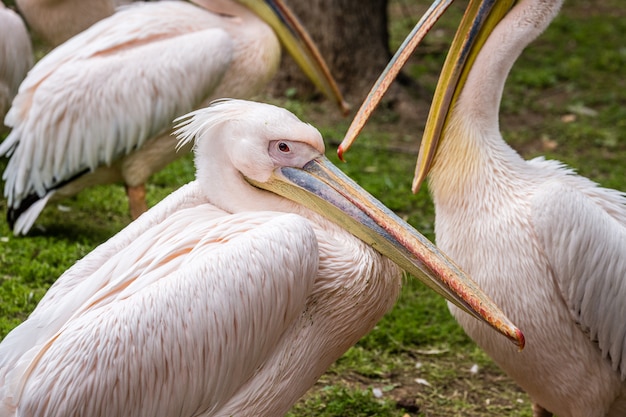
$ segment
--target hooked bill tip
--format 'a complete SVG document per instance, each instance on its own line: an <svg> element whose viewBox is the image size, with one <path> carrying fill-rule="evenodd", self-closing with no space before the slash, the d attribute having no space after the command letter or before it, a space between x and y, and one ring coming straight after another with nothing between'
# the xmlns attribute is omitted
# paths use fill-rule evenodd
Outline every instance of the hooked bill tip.
<svg viewBox="0 0 626 417"><path fill-rule="evenodd" d="M518 346L520 351L524 349L525 345L525 338L521 330L517 328L515 329L516 337L515 343Z"/></svg>
<svg viewBox="0 0 626 417"><path fill-rule="evenodd" d="M339 145L337 152L338 157L342 162L346 162L343 155L344 154L344 150L343 145Z"/></svg>
<svg viewBox="0 0 626 417"><path fill-rule="evenodd" d="M344 100L341 100L340 106L342 114L345 117L349 115L352 109L352 107L349 103Z"/></svg>

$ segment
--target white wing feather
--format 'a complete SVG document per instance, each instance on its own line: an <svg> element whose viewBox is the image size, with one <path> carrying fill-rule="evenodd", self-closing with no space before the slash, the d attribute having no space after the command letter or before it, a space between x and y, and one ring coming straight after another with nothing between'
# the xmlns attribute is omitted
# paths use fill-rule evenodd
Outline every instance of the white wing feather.
<svg viewBox="0 0 626 417"><path fill-rule="evenodd" d="M63 324L63 319L67 320L72 311L66 309L65 316L59 312L67 302L69 292L75 292L76 287L83 284L86 277L96 273L103 265L108 260L125 249L147 230L159 224L177 210L195 206L205 201L197 181L193 181L168 196L160 202L151 210L134 221L123 230L89 253L74 266L69 269L51 286L27 320L20 325L22 329L18 332L11 332L0 345L0 388L3 387L6 374L26 351L52 337ZM81 294L77 301L83 301L105 283L94 282L95 287L87 294ZM215 209L211 217L224 216L224 211ZM0 389L0 399L5 397ZM57 324L52 323L52 316Z"/></svg>
<svg viewBox="0 0 626 417"><path fill-rule="evenodd" d="M545 187L534 197L532 218L534 230L546 256L558 287L574 318L593 341L597 342L604 356L609 358L615 370L621 372L622 378L626 377L626 270L626 224L623 220L626 216L626 199L619 192L602 188L582 177L569 175L567 181L554 181Z"/></svg>
<svg viewBox="0 0 626 417"><path fill-rule="evenodd" d="M65 293L65 303L43 304L37 315L37 341L28 320L6 337L22 340L21 353L7 352L18 360L5 361L5 352L0 352L6 377L2 397L5 402L20 403L36 416L84 405L83 414L90 415L99 404L106 403L118 414L157 416L179 414L181 405L190 409L184 415L221 406L216 399L231 397L237 388L227 381L246 381L260 364L289 323L301 313L317 273L318 252L315 234L307 221L299 216L265 212L245 213L212 219L216 211L211 205L201 205L174 212L162 222L150 228ZM169 397L170 408L161 401L130 401L137 386L155 398ZM116 361L120 348L127 359L136 350L143 353L135 360ZM81 261L67 272L78 276L85 262ZM103 398L93 398L92 384L99 384ZM185 371L186 375L171 376L165 369ZM193 381L207 381L213 386L197 387ZM91 379L95 374L100 375L98 382ZM29 403L30 398L38 398L37 403ZM94 267L87 261L87 271ZM139 408L131 411L131 403ZM202 375L209 371L211 378Z"/></svg>
<svg viewBox="0 0 626 417"><path fill-rule="evenodd" d="M48 290L31 315L32 317L38 314L45 316L49 304L53 306L58 304L74 287L83 281L84 277L92 274L103 265L106 261L117 253L124 250L129 245L149 229L161 223L175 211L195 206L207 202L201 190L197 181L192 181L166 197L150 210L148 214L143 215L81 259L81 268L70 268L63 274L64 280L58 279ZM226 215L223 211L215 208L210 218Z"/></svg>
<svg viewBox="0 0 626 417"><path fill-rule="evenodd" d="M231 61L232 41L223 30L212 28L219 18L188 3L166 1L129 7L98 23L54 50L34 67L22 85L6 118L6 123L14 129L0 147L0 154L13 155L2 177L6 180L5 193L12 206L33 192L43 197L46 190L88 169L92 170L101 164L111 164L114 160L140 146L147 139L170 128L170 121L200 105L221 79Z"/></svg>

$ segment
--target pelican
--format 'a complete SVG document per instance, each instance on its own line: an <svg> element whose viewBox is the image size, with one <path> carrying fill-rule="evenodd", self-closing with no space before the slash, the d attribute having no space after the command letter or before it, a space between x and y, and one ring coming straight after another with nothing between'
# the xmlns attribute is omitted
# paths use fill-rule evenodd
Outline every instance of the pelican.
<svg viewBox="0 0 626 417"><path fill-rule="evenodd" d="M0 2L0 120L3 120L17 91L20 84L33 64L33 53L30 38L24 23L18 14L13 11ZM5 128L2 125L0 132Z"/></svg>
<svg viewBox="0 0 626 417"><path fill-rule="evenodd" d="M11 155L3 176L8 206L7 220L16 235L27 233L47 203L74 195L85 187L123 181L127 190L131 217L136 218L147 209L144 184L150 176L184 153L175 151L175 143L170 134L171 120L221 97L247 98L261 91L277 70L280 59L280 41L319 88L329 97L334 98L343 109L347 108L321 56L302 27L280 0L195 0L195 5L177 0L134 4L99 22L54 50L37 63L22 84L6 117L6 123L13 130L0 147L0 154Z"/></svg>
<svg viewBox="0 0 626 417"><path fill-rule="evenodd" d="M70 38L86 29L96 22L113 14L117 6L127 2L123 0L16 0L15 2L20 12L36 36L50 46L57 46Z"/></svg>
<svg viewBox="0 0 626 417"><path fill-rule="evenodd" d="M533 402L533 416L593 417L626 415L626 284L626 195L620 191L603 188L560 163L539 158L526 161L503 141L498 124L498 111L506 77L522 50L544 30L558 13L562 1L477 1L471 0L451 47L438 84L424 132L413 185L415 191L427 174L436 210L435 232L438 245L467 272L524 331L527 339L526 349L519 353L492 337L484 326L466 319L453 305L450 310L465 330L528 394ZM358 114L340 150L345 151L367 119ZM385 88L376 87L369 95L362 114L369 114ZM377 85L386 86L404 59L391 63ZM424 32L416 27L412 40L422 36ZM406 56L408 48L396 54Z"/></svg>
<svg viewBox="0 0 626 417"><path fill-rule="evenodd" d="M401 286L400 270L393 261L474 316L484 321L522 348L524 336L459 268L425 238L344 175L324 157L324 144L319 132L284 109L265 104L236 100L223 100L185 116L179 127L180 146L195 141L196 180L183 186L66 271L49 290L28 319L7 335L0 345L0 416L281 416L347 348L368 332L393 304Z"/></svg>

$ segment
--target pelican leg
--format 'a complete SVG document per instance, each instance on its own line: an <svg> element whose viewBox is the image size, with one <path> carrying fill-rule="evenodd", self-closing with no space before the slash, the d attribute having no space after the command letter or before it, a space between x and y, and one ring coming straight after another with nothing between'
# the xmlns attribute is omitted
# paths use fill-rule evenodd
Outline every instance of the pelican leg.
<svg viewBox="0 0 626 417"><path fill-rule="evenodd" d="M547 410L537 403L533 402L532 406L533 412L533 417L553 417L553 414Z"/></svg>
<svg viewBox="0 0 626 417"><path fill-rule="evenodd" d="M129 203L129 209L131 217L134 220L138 218L142 214L148 210L146 199L146 192L144 184L141 184L137 186L132 186L126 185L126 191Z"/></svg>

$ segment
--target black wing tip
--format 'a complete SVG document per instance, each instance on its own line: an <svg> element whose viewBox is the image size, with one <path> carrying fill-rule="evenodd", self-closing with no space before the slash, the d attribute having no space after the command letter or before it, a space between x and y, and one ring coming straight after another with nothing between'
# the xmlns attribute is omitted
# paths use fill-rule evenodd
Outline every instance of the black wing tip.
<svg viewBox="0 0 626 417"><path fill-rule="evenodd" d="M20 201L18 206L14 207L8 207L6 219L9 226L13 231L15 224L21 215L25 213L31 206L41 199L45 197L48 193L58 189L84 175L91 171L87 167L68 179L58 182L48 189L47 189L45 194L41 196L36 193L29 194L24 199Z"/></svg>
<svg viewBox="0 0 626 417"><path fill-rule="evenodd" d="M9 226L12 231L16 223L20 216L26 212L32 205L42 198L35 193L29 195L20 202L18 206L14 207L8 207L6 219Z"/></svg>

